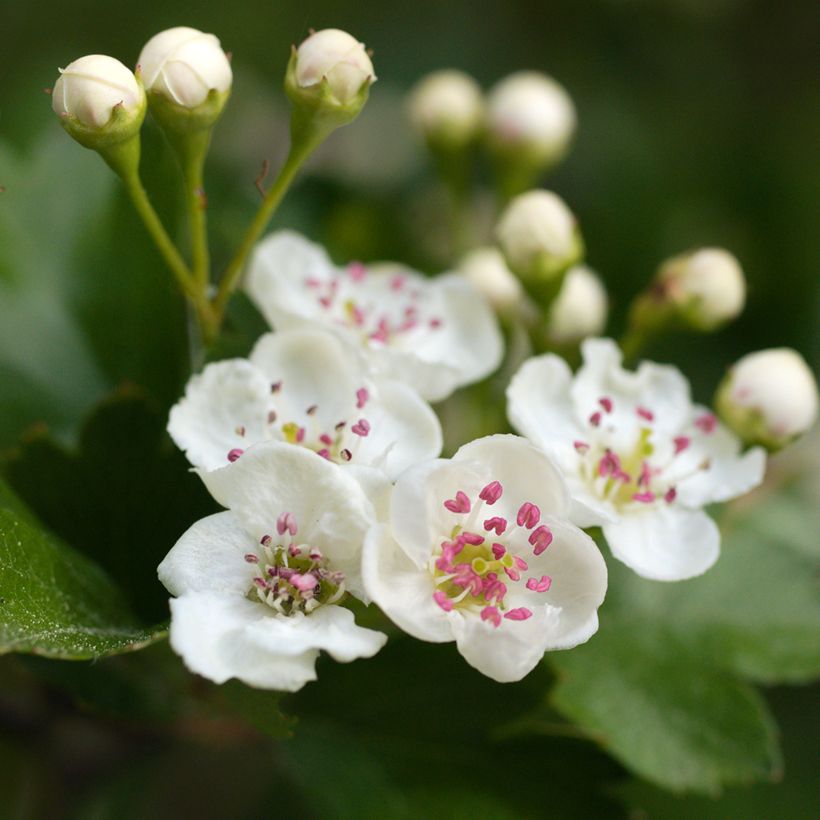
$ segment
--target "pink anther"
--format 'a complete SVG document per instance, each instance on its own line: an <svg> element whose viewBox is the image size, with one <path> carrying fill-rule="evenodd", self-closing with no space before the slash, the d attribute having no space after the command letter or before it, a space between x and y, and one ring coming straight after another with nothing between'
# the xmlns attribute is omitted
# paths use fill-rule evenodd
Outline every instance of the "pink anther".
<svg viewBox="0 0 820 820"><path fill-rule="evenodd" d="M519 509L516 520L518 525L531 529L539 522L541 513L538 506L530 502L525 502Z"/></svg>
<svg viewBox="0 0 820 820"><path fill-rule="evenodd" d="M237 461L243 454L245 450L238 448L234 448L229 451L227 455L227 460L232 463Z"/></svg>
<svg viewBox="0 0 820 820"><path fill-rule="evenodd" d="M500 536L505 532L507 525L507 520L504 518L499 516L495 516L484 521L483 527L487 531L495 531L496 535Z"/></svg>
<svg viewBox="0 0 820 820"><path fill-rule="evenodd" d="M468 497L463 491L458 490L454 499L449 499L444 502L444 507L451 512L459 514L465 513L469 513L471 509L471 503Z"/></svg>
<svg viewBox="0 0 820 820"><path fill-rule="evenodd" d="M534 548L533 552L537 556L543 553L553 541L553 535L549 528L541 525L530 534L529 542Z"/></svg>
<svg viewBox="0 0 820 820"><path fill-rule="evenodd" d="M637 415L643 419L649 422L654 422L654 413L650 410L641 406L637 406L636 411Z"/></svg>
<svg viewBox="0 0 820 820"><path fill-rule="evenodd" d="M297 523L294 515L290 512L282 512L277 519L277 533L281 535L287 531L292 536L297 533Z"/></svg>
<svg viewBox="0 0 820 820"><path fill-rule="evenodd" d="M678 436L673 439L673 441L676 455L682 452L688 448L691 443L691 439L687 436Z"/></svg>
<svg viewBox="0 0 820 820"><path fill-rule="evenodd" d="M481 610L480 616L482 621L489 621L496 629L501 623L501 616L499 610L493 606L486 606Z"/></svg>
<svg viewBox="0 0 820 820"><path fill-rule="evenodd" d="M479 494L479 498L484 501L489 505L496 503L501 498L503 491L502 485L496 480L486 485Z"/></svg>
<svg viewBox="0 0 820 820"><path fill-rule="evenodd" d="M452 611L453 607L453 603L443 591L438 591L433 594L433 598L435 602L443 611L448 612Z"/></svg>
<svg viewBox="0 0 820 820"><path fill-rule="evenodd" d="M532 591L542 593L548 591L551 585L552 581L551 577L543 574L539 580L533 577L529 578L526 583L526 588Z"/></svg>
<svg viewBox="0 0 820 820"><path fill-rule="evenodd" d="M523 607L512 609L505 613L503 617L506 619L516 621L523 621L529 619L533 614L530 609Z"/></svg>
<svg viewBox="0 0 820 820"><path fill-rule="evenodd" d="M361 437L366 437L369 433L371 429L371 425L367 420L363 418L351 426L351 432Z"/></svg>
<svg viewBox="0 0 820 820"><path fill-rule="evenodd" d="M611 413L613 409L613 403L611 398L607 397L599 397L599 403L606 413Z"/></svg>
<svg viewBox="0 0 820 820"><path fill-rule="evenodd" d="M632 499L635 501L642 503L651 503L655 501L656 497L655 493L648 491L639 493L633 494Z"/></svg>

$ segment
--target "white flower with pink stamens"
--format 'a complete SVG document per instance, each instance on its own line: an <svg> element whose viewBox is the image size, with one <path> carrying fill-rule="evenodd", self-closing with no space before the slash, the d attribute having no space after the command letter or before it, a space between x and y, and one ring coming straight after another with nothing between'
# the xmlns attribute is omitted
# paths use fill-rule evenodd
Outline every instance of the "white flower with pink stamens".
<svg viewBox="0 0 820 820"><path fill-rule="evenodd" d="M358 346L375 375L402 380L416 389L426 400L437 401L447 397L454 389L486 377L498 367L502 354L502 340L493 312L482 296L460 275L446 274L432 280L399 265L383 264L368 266L356 262L342 268L335 267L323 249L295 232L283 231L273 234L259 244L251 260L246 283L248 294L275 329L302 327L307 323L323 325Z"/></svg>
<svg viewBox="0 0 820 820"><path fill-rule="evenodd" d="M373 508L356 480L305 450L274 442L260 444L228 468L208 474L206 482L214 497L230 509L198 521L183 535L157 569L161 581L172 594L170 642L190 670L220 684L234 677L252 686L294 692L316 677L315 662L322 649L341 663L372 656L385 644L386 635L355 625L353 614L340 605L347 593L363 598L360 566L362 541L374 518Z"/></svg>
<svg viewBox="0 0 820 820"><path fill-rule="evenodd" d="M547 650L570 648L588 640L598 628L597 609L603 600L607 583L606 564L592 539L568 521L569 498L564 481L547 456L524 439L509 435L494 435L465 444L451 460L437 459L410 469L397 480L392 497L389 523L372 527L364 546L363 577L367 593L399 627L419 639L435 642L456 641L460 653L475 669L500 682L519 680L535 667Z"/></svg>
<svg viewBox="0 0 820 820"><path fill-rule="evenodd" d="M646 579L673 581L698 576L711 567L719 556L720 533L715 523L701 508L707 504L725 501L749 491L763 480L766 453L758 447L741 454L740 442L708 409L692 404L687 380L676 368L644 361L635 373L623 369L620 349L609 339L591 339L582 344L584 363L574 378L563 358L550 354L527 360L513 378L507 392L509 419L515 428L555 459L565 475L573 498L573 520L582 527L600 525L614 555Z"/></svg>
<svg viewBox="0 0 820 820"><path fill-rule="evenodd" d="M233 359L207 365L203 372L190 380L184 398L171 410L168 431L194 466L210 472L238 459L251 445L264 440L279 440L306 448L330 461L358 468L376 468L391 480L410 465L439 455L442 442L441 428L435 413L413 390L397 381L370 378L356 350L321 328L302 328L264 335L257 343L249 359Z"/></svg>

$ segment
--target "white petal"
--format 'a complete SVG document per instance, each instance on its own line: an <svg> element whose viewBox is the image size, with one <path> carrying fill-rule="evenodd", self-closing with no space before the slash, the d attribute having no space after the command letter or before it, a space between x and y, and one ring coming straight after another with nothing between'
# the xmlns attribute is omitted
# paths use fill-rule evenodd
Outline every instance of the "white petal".
<svg viewBox="0 0 820 820"><path fill-rule="evenodd" d="M525 439L515 435L499 434L475 440L461 447L453 457L453 462L464 462L480 465L487 483L493 480L499 480L504 488L500 504L517 509L525 500L537 504L544 514L566 516L569 506L569 496L562 475L548 455Z"/></svg>
<svg viewBox="0 0 820 820"><path fill-rule="evenodd" d="M249 685L286 691L296 691L307 682L316 678L315 661L319 654L318 649L291 656L272 654L247 639L247 628L259 620L274 620L274 616L265 611L265 606L237 596L207 593L192 593L170 600L171 613L170 642L175 652L182 656L186 666L192 671L220 684L231 678L238 678Z"/></svg>
<svg viewBox="0 0 820 820"><path fill-rule="evenodd" d="M412 465L438 456L442 446L442 435L440 422L430 406L412 389L397 381L385 381L377 384L373 394L365 407L359 412L370 422L371 428L369 435L360 441L355 454L355 460L378 467L393 481L399 474Z"/></svg>
<svg viewBox="0 0 820 820"><path fill-rule="evenodd" d="M389 527L385 525L377 525L371 529L365 541L362 572L366 593L400 628L418 639L439 643L454 640L447 614L433 601L434 586L428 569L416 567L391 535Z"/></svg>
<svg viewBox="0 0 820 820"><path fill-rule="evenodd" d="M427 401L438 402L448 397L460 385L461 373L456 366L435 358L431 360L420 357L420 347L410 352L398 348L369 346L365 349L364 354L374 375L386 379L401 379L415 390Z"/></svg>
<svg viewBox="0 0 820 820"><path fill-rule="evenodd" d="M740 455L740 441L722 424L718 421L715 428L709 435L693 430L689 449L677 456L673 465L674 469L668 471L668 479L676 484L678 502L686 506L696 508L712 503L722 502L746 493L761 483L765 474L766 454L762 448L756 447ZM695 417L710 413L706 408L695 407ZM675 472L685 477L675 482ZM708 467L702 468L703 463L708 463Z"/></svg>
<svg viewBox="0 0 820 820"><path fill-rule="evenodd" d="M701 575L714 564L719 556L720 534L717 525L701 510L689 510L673 505L660 505L624 515L618 523L604 524L603 531L613 555L643 577L663 581L678 581Z"/></svg>
<svg viewBox="0 0 820 820"><path fill-rule="evenodd" d="M315 298L305 287L305 280L310 277L324 279L331 275L333 268L332 263L322 247L307 240L298 233L290 231L280 231L270 235L257 245L249 263L245 286L251 298L270 324L277 328L299 316L315 312Z"/></svg>
<svg viewBox="0 0 820 820"><path fill-rule="evenodd" d="M383 471L377 468L362 464L344 463L339 466L356 480L373 507L376 520L380 522L386 522L389 518L390 506L393 490L393 484Z"/></svg>
<svg viewBox="0 0 820 820"><path fill-rule="evenodd" d="M339 341L337 337L319 328L307 327L267 334L258 339L249 359L266 376L269 395L271 383L281 382L281 387L270 406L275 406L281 422L294 421L309 429L318 425L319 431L332 433L335 425L355 412L356 390L364 386L365 376L360 362L354 350ZM313 406L317 408L311 418L306 411Z"/></svg>
<svg viewBox="0 0 820 820"><path fill-rule="evenodd" d="M200 375L192 377L187 386L185 397L172 408L168 425L168 432L193 465L208 470L217 469L227 464L227 454L235 448L245 449L252 442L267 438L265 423L270 402L270 382L250 362L238 359L209 364ZM244 427L244 436L236 431Z"/></svg>
<svg viewBox="0 0 820 820"><path fill-rule="evenodd" d="M224 468L201 475L204 483L216 500L233 511L245 530L255 539L274 532L279 513L290 512L295 516L298 528L297 539L320 549L330 561L333 568L345 572L347 588L356 595L361 593L360 572L361 547L368 527L375 519L374 510L357 481L345 471L305 448L277 442L264 442L251 448L238 460Z"/></svg>
<svg viewBox="0 0 820 820"><path fill-rule="evenodd" d="M676 434L690 418L691 404L688 382L675 367L643 361L636 372L624 370L621 365L623 353L611 339L588 339L582 345L584 363L576 375L571 391L577 412L582 420L599 408L599 398L611 397L614 407L611 418L619 436L624 437L624 446L630 446L634 431L640 425L634 409L639 406L650 410L654 415L653 427L658 431L670 434Z"/></svg>
<svg viewBox="0 0 820 820"><path fill-rule="evenodd" d="M352 611L339 606L324 604L308 615L276 616L264 618L251 623L246 630L247 639L264 651L286 656L297 656L315 649L326 650L336 661L345 662L375 655L386 643L387 637L381 632L356 626Z"/></svg>
<svg viewBox="0 0 820 820"><path fill-rule="evenodd" d="M598 629L597 609L603 602L607 588L607 571L606 564L595 542L579 528L558 519L548 517L543 520L553 533L553 542L539 557L533 554L524 556L530 566L523 576L539 579L545 574L553 580L550 588L544 593L527 590L524 584L508 584L507 602L510 608L526 607L535 612L538 607L546 605L554 610L540 639L545 650L551 650L571 648L589 639Z"/></svg>
<svg viewBox="0 0 820 820"><path fill-rule="evenodd" d="M553 457L566 474L576 472L579 458L574 446L575 441L584 441L585 436L575 417L575 408L570 393L572 381L572 373L564 360L552 353L528 359L513 377L507 390L508 416L511 423L516 430Z"/></svg>
<svg viewBox="0 0 820 820"><path fill-rule="evenodd" d="M222 512L199 520L183 534L158 567L158 577L169 592L176 596L194 592L235 593L242 595L251 587L253 577L256 573L253 565L246 562L243 557L249 553L256 553L257 544L242 528L232 512Z"/></svg>
<svg viewBox="0 0 820 820"><path fill-rule="evenodd" d="M544 654L544 636L555 630L553 622L558 617L558 613L544 606L534 612L532 617L524 621L513 621L503 620L497 628L472 613L465 616L455 612L451 617L452 627L459 651L468 663L482 673L499 682L513 682L522 679L540 662Z"/></svg>
<svg viewBox="0 0 820 820"><path fill-rule="evenodd" d="M445 317L439 342L444 347L439 358L445 363L459 369L459 386L472 383L486 377L498 368L503 354L503 341L494 312L480 292L461 276L453 273L438 277L434 282L441 295L442 309Z"/></svg>

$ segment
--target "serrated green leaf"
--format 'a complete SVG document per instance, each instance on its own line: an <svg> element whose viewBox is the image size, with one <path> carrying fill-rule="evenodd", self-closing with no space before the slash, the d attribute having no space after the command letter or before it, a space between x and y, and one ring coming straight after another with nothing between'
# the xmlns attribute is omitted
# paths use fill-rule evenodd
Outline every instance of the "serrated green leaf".
<svg viewBox="0 0 820 820"><path fill-rule="evenodd" d="M100 568L65 544L35 528L20 515L8 509L0 509L0 653L23 652L64 659L88 659L139 649L165 636L163 627L142 627L127 610L120 592Z"/></svg>
<svg viewBox="0 0 820 820"><path fill-rule="evenodd" d="M624 624L612 621L587 644L570 652L556 654L550 659L560 676L551 701L564 715L580 724L610 752L634 772L657 785L676 791L719 792L724 785L773 778L781 766L774 724L763 701L755 690L730 674L716 668L647 623L624 629Z"/></svg>

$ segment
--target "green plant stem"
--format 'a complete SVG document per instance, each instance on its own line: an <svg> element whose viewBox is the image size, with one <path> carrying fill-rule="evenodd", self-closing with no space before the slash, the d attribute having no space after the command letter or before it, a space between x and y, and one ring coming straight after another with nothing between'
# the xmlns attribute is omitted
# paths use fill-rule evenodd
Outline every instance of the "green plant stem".
<svg viewBox="0 0 820 820"><path fill-rule="evenodd" d="M237 284L251 250L262 234L302 165L324 138L324 134L302 134L299 138L292 136L289 154L276 179L266 195L257 213L245 234L237 251L220 281L217 293L212 303L218 327L222 321L227 303Z"/></svg>
<svg viewBox="0 0 820 820"><path fill-rule="evenodd" d="M193 276L200 288L207 289L210 276L210 260L207 236L206 203L204 187L204 164L210 142L211 129L203 129L191 135L188 141L187 150L180 153L186 190L186 202L189 218L191 238L191 252Z"/></svg>
<svg viewBox="0 0 820 820"><path fill-rule="evenodd" d="M202 329L203 336L206 341L212 341L218 329L212 309L207 298L205 287L197 282L174 244L168 235L149 199L136 171L122 174L121 178L134 207L164 260L174 275L182 290L195 309Z"/></svg>

